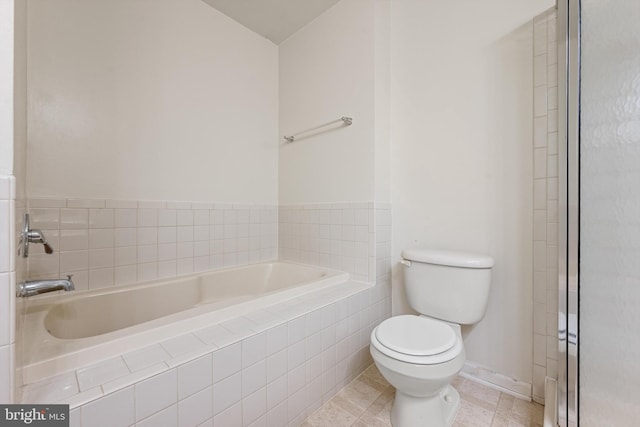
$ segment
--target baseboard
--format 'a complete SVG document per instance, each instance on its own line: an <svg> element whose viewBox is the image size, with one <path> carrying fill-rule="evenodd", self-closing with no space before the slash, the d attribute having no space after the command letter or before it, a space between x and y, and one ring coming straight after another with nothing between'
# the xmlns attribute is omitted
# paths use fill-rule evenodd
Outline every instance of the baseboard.
<svg viewBox="0 0 640 427"><path fill-rule="evenodd" d="M554 379L546 376L545 381L545 398L546 402L544 410L544 420L543 427L557 427L557 421L558 417L557 410L557 381Z"/></svg>
<svg viewBox="0 0 640 427"><path fill-rule="evenodd" d="M471 362L466 362L460 374L464 377L505 393L524 400L531 401L531 392L532 388L531 384L511 378Z"/></svg>

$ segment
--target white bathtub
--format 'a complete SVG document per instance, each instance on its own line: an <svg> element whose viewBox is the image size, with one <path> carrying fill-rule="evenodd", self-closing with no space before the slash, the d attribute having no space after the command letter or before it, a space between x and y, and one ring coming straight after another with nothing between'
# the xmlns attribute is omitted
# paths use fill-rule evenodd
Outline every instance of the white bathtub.
<svg viewBox="0 0 640 427"><path fill-rule="evenodd" d="M276 262L229 269L123 287L32 298L28 300L23 330L22 366L25 383L29 383L110 357L118 355L215 324L282 301L344 282L349 279L347 273L291 263Z"/></svg>

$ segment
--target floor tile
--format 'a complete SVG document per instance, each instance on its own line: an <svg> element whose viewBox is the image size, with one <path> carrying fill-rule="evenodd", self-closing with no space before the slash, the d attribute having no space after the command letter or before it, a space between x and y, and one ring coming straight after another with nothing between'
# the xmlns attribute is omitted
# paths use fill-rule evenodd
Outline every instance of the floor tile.
<svg viewBox="0 0 640 427"><path fill-rule="evenodd" d="M390 414L396 389L389 385L373 363L359 376L305 420L301 425L305 427L331 426L340 427L391 427ZM461 395L461 401L453 427L542 427L544 407L534 402L528 402L500 392L469 379L458 376L451 382Z"/></svg>

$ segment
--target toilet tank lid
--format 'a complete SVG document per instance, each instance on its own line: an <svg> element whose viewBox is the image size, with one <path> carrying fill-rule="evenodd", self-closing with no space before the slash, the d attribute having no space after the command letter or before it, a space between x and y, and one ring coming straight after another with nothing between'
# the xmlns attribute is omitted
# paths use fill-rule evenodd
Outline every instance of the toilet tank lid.
<svg viewBox="0 0 640 427"><path fill-rule="evenodd" d="M402 258L410 261L427 263L431 264L467 268L478 268L480 269L493 267L494 261L492 257L485 255L463 252L444 250L438 250L423 248L412 248L403 250L401 254Z"/></svg>

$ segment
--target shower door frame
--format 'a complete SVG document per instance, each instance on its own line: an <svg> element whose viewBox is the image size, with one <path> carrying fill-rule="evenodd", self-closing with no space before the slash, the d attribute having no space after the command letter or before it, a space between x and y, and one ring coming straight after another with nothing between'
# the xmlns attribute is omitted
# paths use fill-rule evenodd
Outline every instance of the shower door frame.
<svg viewBox="0 0 640 427"><path fill-rule="evenodd" d="M579 128L580 124L579 108L580 104L580 0L558 0L557 7L558 39L558 62L559 124L558 128L559 154L559 223L558 318L558 388L557 393L558 425L562 427L570 427L578 425L578 383L579 379L578 352L579 306L578 302L579 288L579 205L580 164L579 160L580 138ZM576 319L571 331L569 327L571 316ZM570 332L575 334L575 340L572 344L569 339Z"/></svg>

